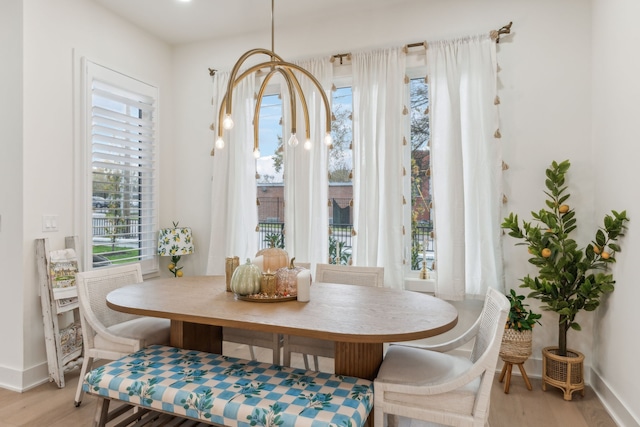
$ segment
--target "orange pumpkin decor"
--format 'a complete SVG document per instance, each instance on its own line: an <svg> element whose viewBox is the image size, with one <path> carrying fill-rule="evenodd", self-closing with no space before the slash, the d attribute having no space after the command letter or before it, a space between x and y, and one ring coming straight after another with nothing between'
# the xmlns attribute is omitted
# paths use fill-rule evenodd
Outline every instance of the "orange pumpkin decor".
<svg viewBox="0 0 640 427"><path fill-rule="evenodd" d="M276 275L276 294L283 296L297 296L297 287L298 281L297 277L299 272L306 270L304 267L295 267L294 262L295 258L292 258L289 267L283 267L277 270Z"/></svg>
<svg viewBox="0 0 640 427"><path fill-rule="evenodd" d="M256 257L263 256L263 272L268 272L266 271L274 272L283 267L287 267L289 264L289 258L288 254L284 249L271 247L260 250L256 253Z"/></svg>

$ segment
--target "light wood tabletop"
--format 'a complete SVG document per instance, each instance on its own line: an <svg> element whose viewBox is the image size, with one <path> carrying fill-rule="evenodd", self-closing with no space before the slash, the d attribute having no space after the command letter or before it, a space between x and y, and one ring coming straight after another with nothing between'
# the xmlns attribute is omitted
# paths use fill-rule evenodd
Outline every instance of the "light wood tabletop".
<svg viewBox="0 0 640 427"><path fill-rule="evenodd" d="M142 315L172 319L171 346L221 353L221 327L229 327L326 339L336 341L335 373L339 374L374 379L383 357L383 343L413 340L437 335L453 328L457 322L457 311L451 304L431 296L415 292L373 287L313 282L310 302L291 301L270 303L237 300L232 293L226 292L225 276L199 276L191 277L156 279L123 287L107 295L107 305L115 310Z"/></svg>

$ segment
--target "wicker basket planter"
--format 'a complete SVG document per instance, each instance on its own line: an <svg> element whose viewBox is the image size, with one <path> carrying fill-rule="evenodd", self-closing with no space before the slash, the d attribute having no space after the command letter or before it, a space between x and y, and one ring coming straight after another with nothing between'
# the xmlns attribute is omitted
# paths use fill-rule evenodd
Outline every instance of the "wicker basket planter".
<svg viewBox="0 0 640 427"><path fill-rule="evenodd" d="M558 347L547 347L542 350L543 362L543 376L542 387L545 392L547 383L564 391L564 400L572 400L572 393L579 390L584 397L584 382L583 367L584 355L577 351L571 350L567 350L567 357L558 355Z"/></svg>
<svg viewBox="0 0 640 427"><path fill-rule="evenodd" d="M514 364L519 368L528 390L532 390L532 387L524 367L524 363L532 353L532 331L528 330L518 331L514 329L506 328L504 333L499 354L504 363L499 379L501 383L506 378L504 389L505 394L509 392L512 369Z"/></svg>
<svg viewBox="0 0 640 427"><path fill-rule="evenodd" d="M532 353L532 330L516 331L518 330L507 328L509 329L505 329L499 354L503 361L517 364L525 362Z"/></svg>

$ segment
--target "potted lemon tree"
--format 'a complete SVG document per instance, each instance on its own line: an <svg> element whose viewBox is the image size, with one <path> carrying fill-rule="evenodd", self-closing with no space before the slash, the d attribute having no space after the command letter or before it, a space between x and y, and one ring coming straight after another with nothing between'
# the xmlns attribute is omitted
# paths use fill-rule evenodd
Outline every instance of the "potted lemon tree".
<svg viewBox="0 0 640 427"><path fill-rule="evenodd" d="M571 163L567 160L559 163L554 161L546 171L546 207L531 214L534 220L520 223L517 214L512 213L503 220L502 228L509 230L509 235L521 241L518 245L526 245L531 256L528 261L539 269L536 276L528 275L523 278L520 286L531 290L529 296L540 300L543 304L541 309L558 313L558 346L543 348L543 391L547 384L563 389L565 400L571 400L572 393L578 389L584 395L583 361L584 357L580 352L567 348L567 334L570 329L582 330L575 317L581 310L592 311L598 307L602 296L613 291L615 282L612 274L608 273L608 265L615 262L615 256L621 249L617 242L623 235L628 221L626 211L618 212L614 211L604 216L603 226L596 230L592 241L582 249L570 235L577 227L575 211L569 204L570 195L565 184L565 177Z"/></svg>

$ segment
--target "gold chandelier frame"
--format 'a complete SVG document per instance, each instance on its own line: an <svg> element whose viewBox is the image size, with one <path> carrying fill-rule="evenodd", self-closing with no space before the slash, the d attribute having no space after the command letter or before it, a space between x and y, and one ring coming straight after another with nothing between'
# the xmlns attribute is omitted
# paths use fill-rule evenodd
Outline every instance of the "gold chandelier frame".
<svg viewBox="0 0 640 427"><path fill-rule="evenodd" d="M284 78L289 95L291 118L291 135L288 144L295 147L298 143L296 134L297 108L297 98L299 97L303 112L305 128L305 149L311 149L310 125L307 101L299 81L293 71L297 71L309 79L320 93L326 114L325 133L325 144L330 146L332 142L331 135L331 121L332 117L329 100L319 81L308 71L300 66L283 60L274 50L274 0L271 0L271 12L272 22L271 29L272 43L271 50L260 48L249 50L242 55L235 64L231 72L227 87L220 106L218 118L218 137L216 141L216 148L224 148L223 133L233 127L232 112L233 102L232 97L234 88L244 79L253 73L264 70L268 70L260 86L256 100L253 123L254 131L254 148L253 153L256 158L260 157L259 144L259 115L263 97L269 82L275 75L279 74ZM240 74L240 70L246 61L255 55L266 55L271 59L252 66Z"/></svg>

